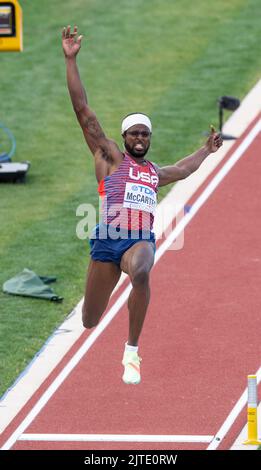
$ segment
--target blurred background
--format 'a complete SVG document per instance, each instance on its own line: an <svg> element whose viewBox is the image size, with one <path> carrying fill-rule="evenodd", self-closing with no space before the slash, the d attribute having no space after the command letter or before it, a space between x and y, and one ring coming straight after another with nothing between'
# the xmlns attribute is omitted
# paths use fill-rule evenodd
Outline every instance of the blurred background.
<svg viewBox="0 0 261 470"><path fill-rule="evenodd" d="M211 2L206 0L130 0L50 0L29 2L19 0L23 9L24 49L22 53L0 53L0 121L11 130L15 137L17 146L13 161L31 161L31 166L25 184L0 184L0 285L26 267L41 275L57 275L56 293L64 297L63 303L58 304L41 300L9 296L0 291L0 396L4 393L53 331L71 311L83 294L89 255L89 243L78 239L75 232L79 220L75 215L78 205L86 202L98 206L97 187L92 158L73 113L66 86L64 57L61 46L61 31L63 26L76 24L80 34L84 35L78 61L82 80L87 91L90 105L95 111L107 135L121 144L120 127L122 117L128 113L137 111L147 113L153 121L153 135L150 159L160 165L172 163L198 148L204 141L204 133L211 123L218 126L217 99L222 95L231 95L242 99L260 77L261 54L260 47L260 0L219 0ZM163 187L160 192L160 199L166 194L170 187Z"/></svg>

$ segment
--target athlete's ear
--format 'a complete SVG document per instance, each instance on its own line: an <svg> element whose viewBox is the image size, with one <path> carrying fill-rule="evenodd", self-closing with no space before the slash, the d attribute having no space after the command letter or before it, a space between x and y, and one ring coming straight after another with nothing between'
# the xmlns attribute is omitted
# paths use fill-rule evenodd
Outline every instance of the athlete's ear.
<svg viewBox="0 0 261 470"><path fill-rule="evenodd" d="M124 151L125 149L125 136L126 132L122 133L124 134L120 134L122 135L123 143L122 141Z"/></svg>

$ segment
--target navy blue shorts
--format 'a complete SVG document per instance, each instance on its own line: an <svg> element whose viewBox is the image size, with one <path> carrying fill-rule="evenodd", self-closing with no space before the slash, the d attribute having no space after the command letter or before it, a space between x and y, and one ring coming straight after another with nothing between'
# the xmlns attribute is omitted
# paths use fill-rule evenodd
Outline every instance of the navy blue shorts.
<svg viewBox="0 0 261 470"><path fill-rule="evenodd" d="M113 239L108 236L108 234L104 235L104 231L100 237L100 227L101 226L97 225L94 230L92 238L90 238L91 256L92 260L107 262L114 262L115 264L120 265L121 259L124 253L132 246L137 242L145 240L153 244L154 252L156 251L155 234L152 232L147 233L144 239L141 233L136 235L135 238L119 238ZM133 232L129 234L133 236Z"/></svg>

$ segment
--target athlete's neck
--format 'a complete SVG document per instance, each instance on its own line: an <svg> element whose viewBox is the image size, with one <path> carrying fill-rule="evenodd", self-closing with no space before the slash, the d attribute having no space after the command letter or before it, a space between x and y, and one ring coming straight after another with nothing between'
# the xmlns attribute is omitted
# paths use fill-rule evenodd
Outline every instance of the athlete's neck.
<svg viewBox="0 0 261 470"><path fill-rule="evenodd" d="M125 154L126 154L133 160L137 163L137 164L142 165L147 162L146 158L145 160L144 157L136 157L132 155L127 151L125 149Z"/></svg>

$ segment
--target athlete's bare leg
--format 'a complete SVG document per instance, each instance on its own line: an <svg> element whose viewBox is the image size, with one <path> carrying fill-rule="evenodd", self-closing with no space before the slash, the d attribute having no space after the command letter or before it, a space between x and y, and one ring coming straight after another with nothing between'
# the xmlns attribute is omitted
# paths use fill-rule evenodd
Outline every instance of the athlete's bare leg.
<svg viewBox="0 0 261 470"><path fill-rule="evenodd" d="M111 294L119 279L121 274L121 270L115 263L90 260L87 276L85 295L82 311L82 320L85 328L91 328L97 325L101 317L107 306Z"/></svg>
<svg viewBox="0 0 261 470"><path fill-rule="evenodd" d="M121 260L121 269L129 275L133 287L129 296L128 302L129 316L129 331L128 344L130 345L137 346L139 337L142 329L148 306L150 297L149 278L149 274L154 262L154 251L152 243L147 241L138 242L125 252Z"/></svg>

